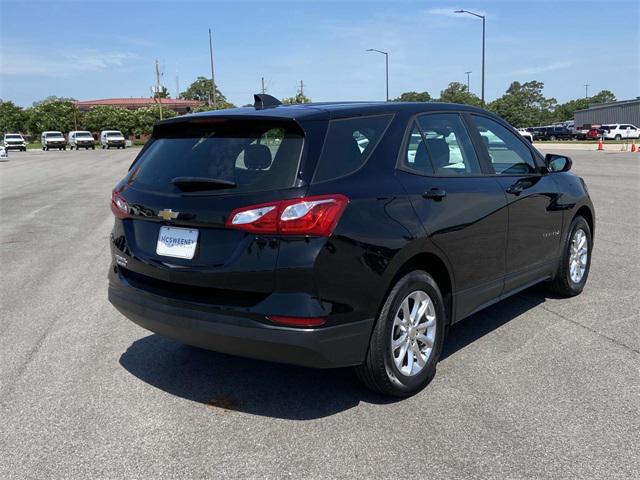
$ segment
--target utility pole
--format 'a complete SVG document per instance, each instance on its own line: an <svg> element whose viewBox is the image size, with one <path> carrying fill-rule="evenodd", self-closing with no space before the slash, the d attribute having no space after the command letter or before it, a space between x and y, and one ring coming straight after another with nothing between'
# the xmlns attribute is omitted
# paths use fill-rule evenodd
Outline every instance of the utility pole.
<svg viewBox="0 0 640 480"><path fill-rule="evenodd" d="M473 72L471 71L470 71L465 72L465 73L467 77L467 90L469 94L470 92L470 74Z"/></svg>
<svg viewBox="0 0 640 480"><path fill-rule="evenodd" d="M156 99L159 105L159 112L160 120L164 119L163 118L162 105L162 100L159 95L160 95L160 87L161 89L160 80L160 74L159 63L157 59L156 59L155 63L156 79Z"/></svg>
<svg viewBox="0 0 640 480"><path fill-rule="evenodd" d="M265 94L266 92L265 84L264 79L264 77L261 77L261 90L262 94Z"/></svg>
<svg viewBox="0 0 640 480"><path fill-rule="evenodd" d="M585 89L585 99L589 98L588 97L588 88L590 85L588 84L586 84L584 85Z"/></svg>
<svg viewBox="0 0 640 480"><path fill-rule="evenodd" d="M212 38L211 29L209 29L209 36L210 58L211 71L212 81L212 91L213 105L214 109L217 109L216 92L216 88L214 70L214 62L212 44Z"/></svg>
<svg viewBox="0 0 640 480"><path fill-rule="evenodd" d="M179 78L179 76L176 76L176 99L178 99L180 95Z"/></svg>

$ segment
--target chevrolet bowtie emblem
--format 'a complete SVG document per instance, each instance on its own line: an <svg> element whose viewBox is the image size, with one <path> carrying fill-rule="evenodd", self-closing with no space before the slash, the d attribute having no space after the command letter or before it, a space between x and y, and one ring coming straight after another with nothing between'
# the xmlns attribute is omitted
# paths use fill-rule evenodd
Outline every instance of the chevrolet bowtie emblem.
<svg viewBox="0 0 640 480"><path fill-rule="evenodd" d="M165 220L171 220L175 219L179 216L179 212L174 212L170 209L163 209L158 212L158 216L164 219Z"/></svg>

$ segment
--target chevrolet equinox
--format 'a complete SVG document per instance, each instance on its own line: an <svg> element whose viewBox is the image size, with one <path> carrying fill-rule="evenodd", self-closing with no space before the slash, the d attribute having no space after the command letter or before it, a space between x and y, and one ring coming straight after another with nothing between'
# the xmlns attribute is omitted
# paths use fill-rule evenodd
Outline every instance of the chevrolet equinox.
<svg viewBox="0 0 640 480"><path fill-rule="evenodd" d="M570 172L571 159L550 153L544 157L505 121L481 109L461 105L430 103L334 103L285 106L269 95L255 95L255 106L183 116L156 123L152 136L113 191L110 205L116 219L111 238L112 264L109 273L109 300L123 315L144 328L186 344L235 355L318 368L354 366L365 386L387 395L408 396L423 388L434 376L447 327L485 307L537 283L546 282L558 295L579 295L588 279L596 216L583 179Z"/></svg>

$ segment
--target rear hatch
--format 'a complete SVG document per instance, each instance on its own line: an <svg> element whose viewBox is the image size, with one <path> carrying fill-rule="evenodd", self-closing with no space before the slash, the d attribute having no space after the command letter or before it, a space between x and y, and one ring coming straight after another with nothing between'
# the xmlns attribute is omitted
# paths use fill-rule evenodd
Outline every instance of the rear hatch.
<svg viewBox="0 0 640 480"><path fill-rule="evenodd" d="M122 273L129 276L131 282L150 289L176 290L183 286L197 287L190 292L212 299L218 291L227 292L222 296L228 299L230 291L265 293L272 291L280 239L275 235L258 235L225 226L230 213L234 210L267 202L304 196L306 188L298 176L305 138L302 128L293 120L268 119L250 120L212 116L157 125L153 137L114 191L112 207L117 217L113 243L129 258ZM118 215L119 202L124 202L124 212ZM242 301L252 302L249 294Z"/></svg>

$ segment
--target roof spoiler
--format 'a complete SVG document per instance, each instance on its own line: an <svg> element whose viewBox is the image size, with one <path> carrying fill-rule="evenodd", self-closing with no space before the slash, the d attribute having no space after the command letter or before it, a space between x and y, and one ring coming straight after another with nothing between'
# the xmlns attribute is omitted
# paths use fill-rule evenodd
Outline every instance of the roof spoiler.
<svg viewBox="0 0 640 480"><path fill-rule="evenodd" d="M283 104L278 99L270 95L262 93L263 94L254 94L254 108L257 110L261 110L267 108L273 108Z"/></svg>

